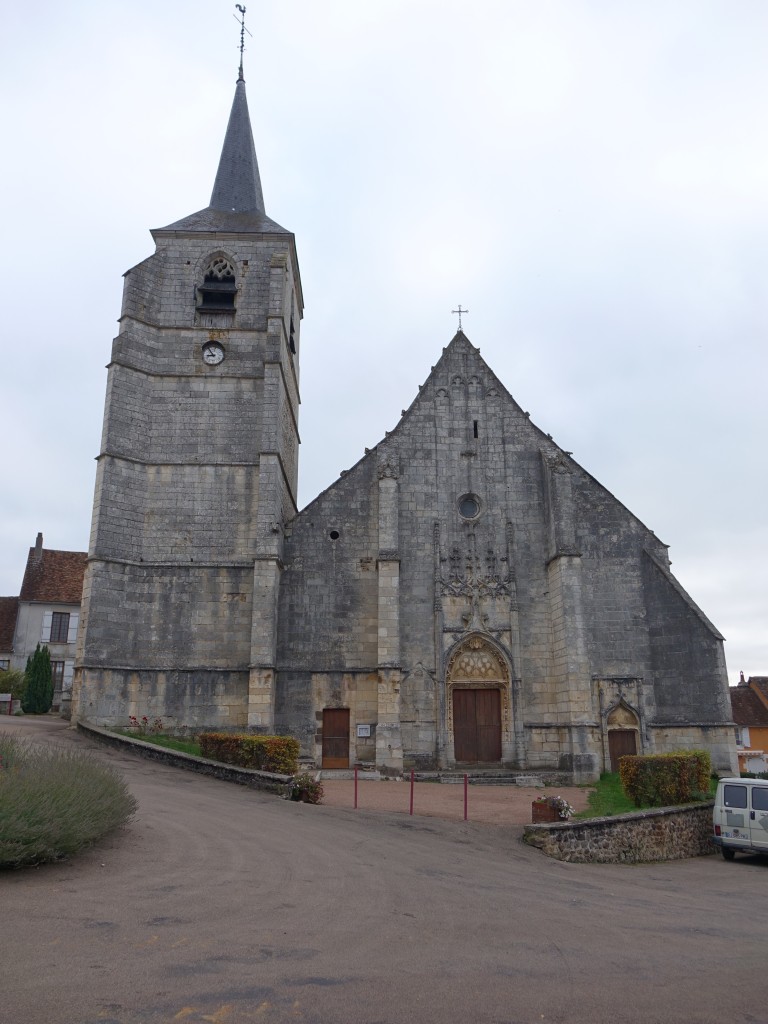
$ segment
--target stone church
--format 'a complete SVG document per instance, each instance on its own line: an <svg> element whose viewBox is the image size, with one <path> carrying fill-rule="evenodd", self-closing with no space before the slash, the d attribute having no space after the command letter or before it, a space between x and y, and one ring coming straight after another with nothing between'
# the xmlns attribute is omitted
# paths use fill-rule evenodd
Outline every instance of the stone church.
<svg viewBox="0 0 768 1024"><path fill-rule="evenodd" d="M670 573L667 549L639 520L531 421L460 329L394 430L302 511L297 508L300 331L303 303L295 236L266 215L241 70L209 206L152 233L157 251L126 274L122 311L109 369L73 695L73 716L96 724L125 725L129 715L159 717L169 728L241 728L295 735L318 766L341 767L364 761L389 771L492 764L526 771L557 770L578 781L592 780L624 753L707 747L717 767L735 769L735 750L722 637Z"/></svg>

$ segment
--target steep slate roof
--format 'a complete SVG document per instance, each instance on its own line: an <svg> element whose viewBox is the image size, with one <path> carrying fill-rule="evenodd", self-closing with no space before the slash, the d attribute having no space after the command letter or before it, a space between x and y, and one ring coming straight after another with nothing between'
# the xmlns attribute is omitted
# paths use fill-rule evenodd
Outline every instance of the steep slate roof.
<svg viewBox="0 0 768 1024"><path fill-rule="evenodd" d="M238 79L218 169L209 206L165 227L152 232L153 236L172 231L189 231L241 233L290 233L266 215L255 148L248 109L244 80L241 74Z"/></svg>
<svg viewBox="0 0 768 1024"><path fill-rule="evenodd" d="M768 709L751 687L743 685L729 688L734 722L738 725L747 727L768 726Z"/></svg>
<svg viewBox="0 0 768 1024"><path fill-rule="evenodd" d="M12 651L19 602L19 598L15 597L0 597L0 651L4 652L8 652Z"/></svg>
<svg viewBox="0 0 768 1024"><path fill-rule="evenodd" d="M39 552L35 547L31 547L23 580L20 596L21 601L80 604L82 599L83 580L87 561L87 553L46 549Z"/></svg>
<svg viewBox="0 0 768 1024"><path fill-rule="evenodd" d="M768 707L768 677L764 676L750 676L748 682L750 687L756 694L767 709Z"/></svg>

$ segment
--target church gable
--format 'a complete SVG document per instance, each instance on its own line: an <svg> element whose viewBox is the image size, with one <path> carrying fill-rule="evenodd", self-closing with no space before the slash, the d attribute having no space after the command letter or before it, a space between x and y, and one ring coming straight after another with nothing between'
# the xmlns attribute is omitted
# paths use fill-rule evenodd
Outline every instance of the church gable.
<svg viewBox="0 0 768 1024"><path fill-rule="evenodd" d="M652 625L659 617L661 637L666 604L644 581L644 558L667 566L666 549L640 521L532 422L463 334L459 332L447 348L394 430L292 521L286 541L278 629L279 689L293 696L281 704L280 726L311 736L310 708L348 707L354 723L386 728L377 741L377 757L429 767L496 751L492 760L589 774L608 762L607 727L594 702L631 691L647 722L670 717L654 697L660 658L669 671L669 662ZM490 662L500 668L485 678L457 675L457 652L496 652ZM719 693L719 652L707 649L700 662L683 667L700 673L702 695ZM715 695L707 707L712 722L721 719ZM371 707L370 679L379 679L379 698ZM675 580L674 599L686 596Z"/></svg>

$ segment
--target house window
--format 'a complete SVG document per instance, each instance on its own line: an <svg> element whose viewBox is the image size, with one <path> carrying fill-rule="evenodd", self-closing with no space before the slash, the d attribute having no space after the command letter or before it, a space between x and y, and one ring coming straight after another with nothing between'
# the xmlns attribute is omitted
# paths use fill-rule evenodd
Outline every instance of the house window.
<svg viewBox="0 0 768 1024"><path fill-rule="evenodd" d="M53 612L52 614L50 636L50 643L67 643L69 630L70 618L70 613Z"/></svg>
<svg viewBox="0 0 768 1024"><path fill-rule="evenodd" d="M199 287L199 302L197 307L198 311L231 311L235 309L236 282L234 269L231 263L223 257L216 257L209 265L205 273L203 282Z"/></svg>
<svg viewBox="0 0 768 1024"><path fill-rule="evenodd" d="M52 678L54 689L61 689L64 679L65 661L51 661Z"/></svg>
<svg viewBox="0 0 768 1024"><path fill-rule="evenodd" d="M7 670L10 668L10 659L0 659L0 671Z"/></svg>

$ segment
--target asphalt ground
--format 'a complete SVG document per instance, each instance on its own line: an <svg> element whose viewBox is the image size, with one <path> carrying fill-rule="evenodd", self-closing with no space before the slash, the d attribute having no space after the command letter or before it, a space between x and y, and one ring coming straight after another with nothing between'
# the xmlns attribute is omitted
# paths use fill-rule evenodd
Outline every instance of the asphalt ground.
<svg viewBox="0 0 768 1024"><path fill-rule="evenodd" d="M389 812L297 804L95 745L52 718L2 720L0 726L48 742L85 747L123 773L140 806L132 825L68 862L0 874L0 1023L5 1024L114 1024L296 1022L303 1024L465 1024L639 1024L763 1024L768 1018L765 993L767 859L710 857L653 865L572 865L551 860L520 842L522 827L446 820Z"/></svg>

